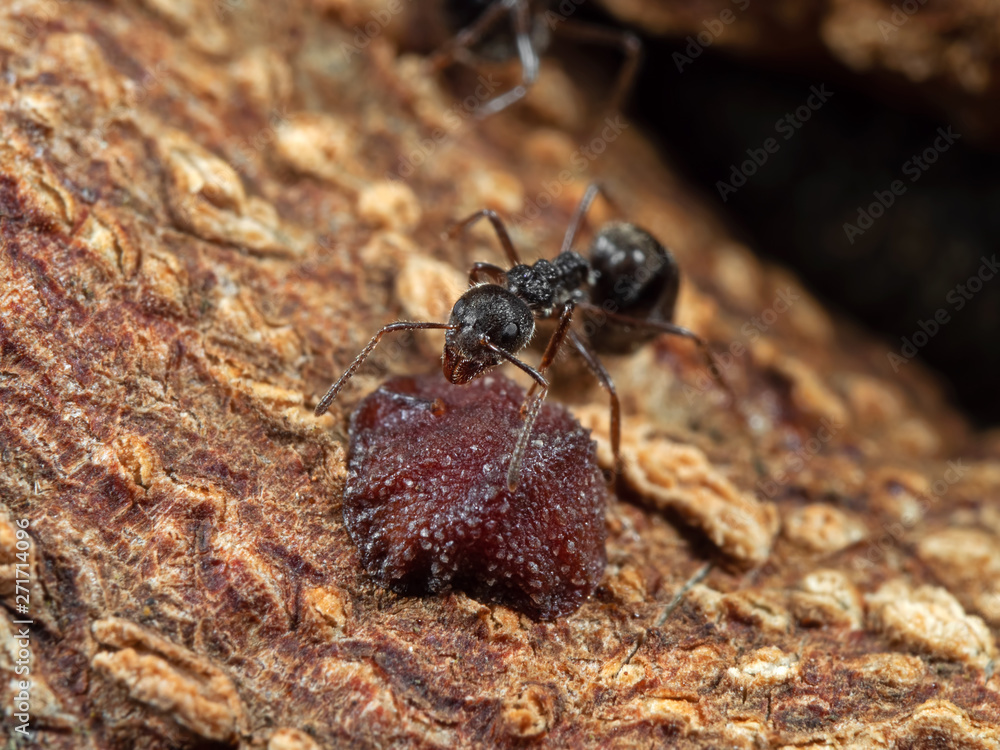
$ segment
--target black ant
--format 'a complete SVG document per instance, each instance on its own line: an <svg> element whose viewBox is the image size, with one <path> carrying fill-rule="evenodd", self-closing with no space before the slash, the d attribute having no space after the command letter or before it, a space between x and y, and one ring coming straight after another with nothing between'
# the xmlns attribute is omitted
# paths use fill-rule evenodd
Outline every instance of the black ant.
<svg viewBox="0 0 1000 750"><path fill-rule="evenodd" d="M558 256L552 261L541 259L529 266L522 263L498 214L485 208L456 224L449 233L450 238L484 217L491 222L512 267L508 271L491 263L476 262L469 273L471 286L455 303L448 323L399 321L382 327L320 401L315 410L317 417L326 411L349 378L358 370L385 334L402 330L446 329L442 362L444 374L452 384L465 384L506 361L528 374L534 381L521 409L524 422L512 455L507 477L509 490L514 491L534 422L550 386L544 375L567 338L610 396L610 435L616 474L620 474L620 404L612 379L595 352L621 353L633 351L663 332L694 340L711 366L707 343L695 333L672 322L679 288L679 268L671 253L646 231L630 223L614 222L603 225L592 241L589 261L570 248L600 187L597 183L589 185L569 224ZM558 324L545 349L537 369L518 359L517 353L528 345L535 332L535 320L558 319ZM597 324L597 332L585 338L569 327L577 309ZM736 399L719 375L717 379Z"/></svg>
<svg viewBox="0 0 1000 750"><path fill-rule="evenodd" d="M617 79L609 111L617 111L631 87L639 62L642 47L639 38L631 32L620 31L555 16L559 23L550 23L547 19L552 0L443 0L443 17L454 35L432 58L432 65L437 71L456 61L473 64L467 53L472 50L479 58L495 62L503 62L517 57L521 65L521 84L483 104L477 112L477 117L484 118L500 111L520 100L537 80L539 68L539 55L547 49L553 33L585 42L620 47L627 57ZM504 16L509 17L510 25L506 28L499 26Z"/></svg>

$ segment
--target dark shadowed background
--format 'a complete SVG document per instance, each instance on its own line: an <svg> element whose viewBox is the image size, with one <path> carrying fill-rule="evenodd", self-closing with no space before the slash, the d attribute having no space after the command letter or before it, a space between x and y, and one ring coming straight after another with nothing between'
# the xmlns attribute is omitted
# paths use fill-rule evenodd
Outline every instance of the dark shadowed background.
<svg viewBox="0 0 1000 750"><path fill-rule="evenodd" d="M820 50L802 56L803 39L791 39L799 63L789 67L780 48L773 51L773 65L740 57L687 38L645 38L645 61L627 111L645 127L693 185L710 197L737 234L760 255L789 266L826 302L884 338L888 354L915 356L948 380L952 398L978 426L996 425L1000 418L1000 272L991 281L969 280L992 273L982 261L1000 253L1000 132L967 133L915 95L903 78L856 74ZM611 25L616 22L587 5L580 10L588 20Z"/></svg>

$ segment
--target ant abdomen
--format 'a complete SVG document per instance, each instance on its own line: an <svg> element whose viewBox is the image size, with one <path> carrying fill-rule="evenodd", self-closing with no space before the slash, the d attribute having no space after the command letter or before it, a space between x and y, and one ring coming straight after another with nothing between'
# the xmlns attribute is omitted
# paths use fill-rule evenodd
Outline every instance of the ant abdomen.
<svg viewBox="0 0 1000 750"><path fill-rule="evenodd" d="M680 270L672 254L649 233L633 224L616 222L605 225L596 235L590 248L590 263L593 275L589 301L604 312L652 322L672 323L679 287ZM603 316L595 311L589 314L588 334L591 343L597 351L615 354L631 353L660 334L655 328L629 326Z"/></svg>

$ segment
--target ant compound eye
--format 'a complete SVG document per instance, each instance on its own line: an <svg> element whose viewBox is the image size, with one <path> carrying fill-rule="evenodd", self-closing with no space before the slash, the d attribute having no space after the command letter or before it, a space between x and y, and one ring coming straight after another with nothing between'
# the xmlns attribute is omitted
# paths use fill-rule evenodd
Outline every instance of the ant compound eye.
<svg viewBox="0 0 1000 750"><path fill-rule="evenodd" d="M502 334L503 338L508 339L514 339L517 337L519 329L516 323L510 321L503 330Z"/></svg>

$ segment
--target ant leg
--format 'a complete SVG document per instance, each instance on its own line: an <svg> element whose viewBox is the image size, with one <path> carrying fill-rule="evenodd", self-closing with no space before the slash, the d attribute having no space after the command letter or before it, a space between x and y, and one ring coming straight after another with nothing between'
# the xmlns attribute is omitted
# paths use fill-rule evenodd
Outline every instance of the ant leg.
<svg viewBox="0 0 1000 750"><path fill-rule="evenodd" d="M560 252L562 253L570 250L577 234L590 207L598 193L604 193L603 187L597 182L592 182L587 188L582 198L576 208L565 233Z"/></svg>
<svg viewBox="0 0 1000 750"><path fill-rule="evenodd" d="M558 326L549 341L543 353L539 369L543 374L553 362L568 332L575 307L575 303L569 303L563 308ZM527 394L525 404L522 408L522 415L537 386L538 385L533 383Z"/></svg>
<svg viewBox="0 0 1000 750"><path fill-rule="evenodd" d="M485 218L489 220L493 227L507 256L509 262L512 266L521 264L522 262L499 215L491 209L483 209L456 223L446 234L447 239L454 239L459 233L479 220Z"/></svg>
<svg viewBox="0 0 1000 750"><path fill-rule="evenodd" d="M516 489L519 479L520 468L527 448L528 440L542 403L550 386L542 373L496 345L484 338L479 342L532 377L535 381L532 390L537 386L541 388L541 392L535 399L526 398L527 413L523 415L524 424L512 455L507 477L508 489L512 492Z"/></svg>
<svg viewBox="0 0 1000 750"><path fill-rule="evenodd" d="M596 181L589 184L570 221L561 246L561 252L565 252L570 250L577 234L583 224L585 217L593 202L599 194L616 209L620 210L619 204L610 196L602 183Z"/></svg>
<svg viewBox="0 0 1000 750"><path fill-rule="evenodd" d="M326 412L342 388L367 359L385 334L403 330L430 329L451 329L455 327L449 324L426 322L411 322L401 321L386 325L376 333L365 348L361 351L343 374L330 388L317 405L314 412L317 417Z"/></svg>
<svg viewBox="0 0 1000 750"><path fill-rule="evenodd" d="M509 12L521 0L498 0L488 7L471 25L461 30L439 50L431 55L430 62L432 70L439 71L455 60L458 52L476 44L485 32L494 25L505 12Z"/></svg>
<svg viewBox="0 0 1000 750"><path fill-rule="evenodd" d="M577 21L567 20L557 27L556 32L581 41L610 46L619 46L625 55L625 61L619 73L608 109L611 114L620 111L621 106L632 87L639 65L642 52L642 43L638 36L631 32L601 27Z"/></svg>
<svg viewBox="0 0 1000 750"><path fill-rule="evenodd" d="M493 264L485 262L475 262L472 267L469 277L470 285L475 285L481 283L490 283L505 287L507 286L507 278L506 271L502 268Z"/></svg>
<svg viewBox="0 0 1000 750"><path fill-rule="evenodd" d="M522 69L522 83L510 91L496 97L483 105L476 113L477 119L483 119L499 112L523 98L527 93L528 89L538 80L539 59L531 37L531 11L529 2L517 2L514 8L514 23L518 53Z"/></svg>
<svg viewBox="0 0 1000 750"><path fill-rule="evenodd" d="M601 307L588 303L584 303L580 306L601 314L609 320L625 325L656 330L667 334L680 336L691 340L698 346L710 375L729 397L731 405L734 411L749 428L749 421L740 408L738 399L732 387L719 370L712 359L708 343L700 336L688 329L666 321L649 320L637 318L606 310Z"/></svg>
<svg viewBox="0 0 1000 750"><path fill-rule="evenodd" d="M547 345L537 372L542 379L536 379L527 393L520 412L524 423L513 453L508 474L508 487L513 491L516 487L520 467L532 432L533 426L549 388L548 384L544 377L545 372L554 360L570 329L574 307L571 303L565 307L561 315L559 325ZM542 391L535 397L535 390L540 387Z"/></svg>
<svg viewBox="0 0 1000 750"><path fill-rule="evenodd" d="M620 410L620 402L612 379L596 354L586 342L575 332L570 331L570 340L602 387L607 391L610 399L610 440L613 454L614 468L614 477L622 475L623 465L620 452L621 423Z"/></svg>

